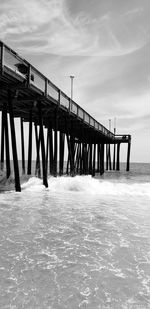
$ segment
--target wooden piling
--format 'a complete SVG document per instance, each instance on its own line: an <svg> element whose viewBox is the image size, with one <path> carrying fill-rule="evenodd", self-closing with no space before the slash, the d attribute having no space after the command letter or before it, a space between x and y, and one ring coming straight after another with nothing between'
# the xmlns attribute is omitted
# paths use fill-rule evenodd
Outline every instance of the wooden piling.
<svg viewBox="0 0 150 309"><path fill-rule="evenodd" d="M93 157L93 161L92 174L93 178L95 175L95 167L96 153L96 145L94 142L94 146Z"/></svg>
<svg viewBox="0 0 150 309"><path fill-rule="evenodd" d="M36 162L35 171L35 175L39 177L39 178L41 177L41 173L40 160L40 140L38 132L37 124L36 123L34 124L35 130L35 134L36 150Z"/></svg>
<svg viewBox="0 0 150 309"><path fill-rule="evenodd" d="M48 128L49 144L49 163L50 161L49 167L49 171L50 175L53 175L54 174L53 167L54 158L53 149L53 133L52 128Z"/></svg>
<svg viewBox="0 0 150 309"><path fill-rule="evenodd" d="M118 172L120 169L120 143L117 143L117 156L116 169Z"/></svg>
<svg viewBox="0 0 150 309"><path fill-rule="evenodd" d="M128 144L127 153L127 158L126 171L129 171L130 167L130 153L131 147L131 143L129 140Z"/></svg>
<svg viewBox="0 0 150 309"><path fill-rule="evenodd" d="M113 169L112 168L111 163L111 153L110 144L108 144L108 158L109 166L109 170Z"/></svg>
<svg viewBox="0 0 150 309"><path fill-rule="evenodd" d="M89 174L92 175L92 156L93 150L93 146L90 140L89 147Z"/></svg>
<svg viewBox="0 0 150 309"><path fill-rule="evenodd" d="M23 123L23 119L21 116L20 120L21 134L21 146L22 160L22 174L25 174L25 155L24 140L24 130Z"/></svg>
<svg viewBox="0 0 150 309"><path fill-rule="evenodd" d="M65 138L64 133L60 132L59 135L59 140L60 144L59 149L59 174L60 176L63 175L64 161L64 146Z"/></svg>
<svg viewBox="0 0 150 309"><path fill-rule="evenodd" d="M2 119L1 126L1 168L2 172L4 168L4 133L5 135L4 128L4 114L2 110L1 119Z"/></svg>
<svg viewBox="0 0 150 309"><path fill-rule="evenodd" d="M104 171L104 151L105 147L104 149L104 143L102 143L100 147L100 175L103 175Z"/></svg>
<svg viewBox="0 0 150 309"><path fill-rule="evenodd" d="M16 137L14 121L14 116L12 102L12 95L11 90L8 90L8 106L9 110L10 126L11 133L12 149L13 159L14 169L15 181L15 185L16 191L20 192L21 191L20 180L19 172L18 157L17 152Z"/></svg>
<svg viewBox="0 0 150 309"><path fill-rule="evenodd" d="M30 109L29 122L29 133L28 148L28 163L27 174L30 175L31 175L32 159L32 108Z"/></svg>
<svg viewBox="0 0 150 309"><path fill-rule="evenodd" d="M57 176L57 164L58 148L58 136L57 132L58 128L58 120L57 109L55 112L55 122L54 137L54 153L53 168L53 174L56 178Z"/></svg>
<svg viewBox="0 0 150 309"><path fill-rule="evenodd" d="M115 165L116 163L115 159L116 161L116 144L114 142L114 147L113 160L113 170L115 170Z"/></svg>
<svg viewBox="0 0 150 309"><path fill-rule="evenodd" d="M10 158L9 145L9 141L8 126L7 111L7 103L3 103L3 112L2 110L4 123L5 141L5 148L6 152L5 150L6 156L6 175L7 179L8 179L11 173L10 164Z"/></svg>
<svg viewBox="0 0 150 309"><path fill-rule="evenodd" d="M42 161L43 178L43 185L45 185L45 187L48 187L47 176L46 164L45 151L44 133L43 130L43 121L42 112L41 101L38 101L38 105L39 119L39 123L40 127L39 136L41 144Z"/></svg>

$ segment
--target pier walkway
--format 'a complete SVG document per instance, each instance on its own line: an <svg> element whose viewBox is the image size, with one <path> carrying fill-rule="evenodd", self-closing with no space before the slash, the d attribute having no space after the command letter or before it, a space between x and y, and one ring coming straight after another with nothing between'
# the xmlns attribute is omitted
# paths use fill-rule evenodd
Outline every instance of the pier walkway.
<svg viewBox="0 0 150 309"><path fill-rule="evenodd" d="M33 148L36 149L36 165L35 174L43 178L43 183L47 188L48 184L47 178L48 174L55 176L66 174L74 175L79 174L90 174L94 176L97 173L103 174L105 169L120 170L120 147L121 143L127 143L127 155L126 170L129 171L131 135L116 135L111 132L90 115L33 66L14 51L2 42L0 42L0 96L1 128L0 157L1 169L2 171L5 167L7 179L11 174L10 153L12 153L13 161L13 171L15 178L15 185L16 191L21 191L20 178L20 174L18 162L18 146L21 150L22 170L21 174L26 174L30 175L32 172L32 160ZM16 138L16 131L15 118L20 118L20 142ZM28 135L27 137L24 128L24 122L28 122ZM64 166L65 155L67 158L66 169ZM26 147L28 147L28 155L25 159ZM113 146L113 159L111 163L111 152Z"/></svg>

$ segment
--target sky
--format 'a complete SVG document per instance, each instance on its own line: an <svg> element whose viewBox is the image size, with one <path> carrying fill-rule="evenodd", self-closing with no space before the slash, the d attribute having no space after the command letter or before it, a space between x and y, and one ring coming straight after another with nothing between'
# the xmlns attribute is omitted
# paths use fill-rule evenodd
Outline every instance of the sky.
<svg viewBox="0 0 150 309"><path fill-rule="evenodd" d="M70 75L74 75L73 90L73 99L97 120L109 129L110 118L111 120L111 129L113 132L114 126L114 119L116 119L116 130L117 134L131 134L132 138L131 157L131 162L150 162L150 17L150 0L25 0L0 0L0 39L31 63L37 68L70 97L71 82ZM123 146L122 159L125 161L126 151Z"/></svg>

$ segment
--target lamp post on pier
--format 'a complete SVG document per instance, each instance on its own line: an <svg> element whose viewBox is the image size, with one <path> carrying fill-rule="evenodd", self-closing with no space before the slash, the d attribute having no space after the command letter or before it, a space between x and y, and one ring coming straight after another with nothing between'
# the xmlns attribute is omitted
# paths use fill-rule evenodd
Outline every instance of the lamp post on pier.
<svg viewBox="0 0 150 309"><path fill-rule="evenodd" d="M73 82L74 76L72 75L70 75L71 83L71 100L73 100Z"/></svg>

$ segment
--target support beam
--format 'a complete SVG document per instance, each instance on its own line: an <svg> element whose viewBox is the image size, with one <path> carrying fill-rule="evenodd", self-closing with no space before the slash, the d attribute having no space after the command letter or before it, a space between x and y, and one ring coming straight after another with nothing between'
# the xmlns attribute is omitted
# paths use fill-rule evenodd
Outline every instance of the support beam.
<svg viewBox="0 0 150 309"><path fill-rule="evenodd" d="M103 175L104 173L104 143L102 143L100 147L100 175Z"/></svg>
<svg viewBox="0 0 150 309"><path fill-rule="evenodd" d="M54 155L53 168L54 176L57 177L57 165L58 149L58 132L57 134L58 128L58 114L56 109L55 114L55 122L54 137Z"/></svg>
<svg viewBox="0 0 150 309"><path fill-rule="evenodd" d="M21 132L21 145L22 159L22 174L25 174L25 155L24 140L24 130L23 123L23 119L21 116L20 120Z"/></svg>
<svg viewBox="0 0 150 309"><path fill-rule="evenodd" d="M109 166L109 170L113 169L112 168L111 163L111 153L110 144L108 144L108 158Z"/></svg>
<svg viewBox="0 0 150 309"><path fill-rule="evenodd" d="M96 153L96 145L94 142L94 146L93 157L93 162L92 175L94 178L95 174L95 167Z"/></svg>
<svg viewBox="0 0 150 309"><path fill-rule="evenodd" d="M4 133L5 135L4 128L4 114L2 111L1 118L2 119L1 126L1 170L5 169L4 168Z"/></svg>
<svg viewBox="0 0 150 309"><path fill-rule="evenodd" d="M77 175L79 172L79 165L80 159L81 147L81 143L79 140L77 147L76 161L76 167L75 165L76 170Z"/></svg>
<svg viewBox="0 0 150 309"><path fill-rule="evenodd" d="M51 128L48 128L49 142L49 160L50 162L49 167L49 171L50 175L53 175L54 174L53 167L54 158L53 149L53 132Z"/></svg>
<svg viewBox="0 0 150 309"><path fill-rule="evenodd" d="M130 153L131 147L131 143L129 140L128 145L127 154L127 158L126 171L129 171L130 167Z"/></svg>
<svg viewBox="0 0 150 309"><path fill-rule="evenodd" d="M114 147L113 160L113 170L115 170L116 158L116 144L114 142Z"/></svg>
<svg viewBox="0 0 150 309"><path fill-rule="evenodd" d="M48 187L47 176L46 164L45 149L44 137L43 126L43 121L42 112L41 101L38 101L38 105L39 119L40 130L39 135L40 140L41 144L42 161L43 177L43 185L45 185L45 187Z"/></svg>
<svg viewBox="0 0 150 309"><path fill-rule="evenodd" d="M8 90L8 105L9 109L10 125L11 133L12 147L13 159L14 169L15 181L15 185L16 191L20 192L21 190L20 181L19 172L18 157L17 153L16 138L15 130L14 119L13 109L12 100L12 95L11 90Z"/></svg>
<svg viewBox="0 0 150 309"><path fill-rule="evenodd" d="M35 122L35 133L36 149L36 160L35 175L37 175L40 179L41 175L40 160L40 139L38 133L37 125Z"/></svg>
<svg viewBox="0 0 150 309"><path fill-rule="evenodd" d="M108 163L109 159L108 150L108 144L106 144L106 170L108 170Z"/></svg>
<svg viewBox="0 0 150 309"><path fill-rule="evenodd" d="M10 164L10 158L9 145L9 141L8 126L7 111L7 103L4 103L3 106L3 111L2 111L4 123L5 138L5 142L6 156L6 175L7 179L8 179L11 173Z"/></svg>
<svg viewBox="0 0 150 309"><path fill-rule="evenodd" d="M63 175L64 161L64 146L65 138L64 133L60 132L59 137L60 144L59 151L59 174L60 176Z"/></svg>
<svg viewBox="0 0 150 309"><path fill-rule="evenodd" d="M93 150L93 146L90 140L89 147L89 174L92 175L92 156Z"/></svg>
<svg viewBox="0 0 150 309"><path fill-rule="evenodd" d="M28 150L28 165L27 174L30 175L31 175L32 158L32 109L31 107L29 118L29 135Z"/></svg>
<svg viewBox="0 0 150 309"><path fill-rule="evenodd" d="M101 172L100 171L100 145L98 142L97 147L97 173Z"/></svg>
<svg viewBox="0 0 150 309"><path fill-rule="evenodd" d="M118 143L117 146L117 156L116 169L118 172L120 169L120 143Z"/></svg>
<svg viewBox="0 0 150 309"><path fill-rule="evenodd" d="M8 179L11 173L10 162L10 157L9 146L9 142L8 127L7 114L6 112L6 116L5 131L5 137L6 153L6 175L7 179Z"/></svg>

